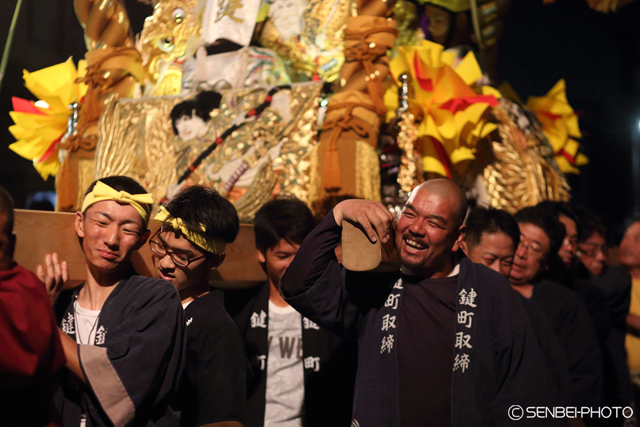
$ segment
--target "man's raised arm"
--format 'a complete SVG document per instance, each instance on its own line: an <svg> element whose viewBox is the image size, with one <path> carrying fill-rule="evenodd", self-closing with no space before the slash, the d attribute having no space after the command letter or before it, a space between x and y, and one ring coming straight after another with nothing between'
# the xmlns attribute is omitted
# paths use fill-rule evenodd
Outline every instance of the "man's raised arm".
<svg viewBox="0 0 640 427"><path fill-rule="evenodd" d="M362 227L372 242L376 241L379 235L383 243L388 241L392 237L391 228L394 217L380 202L353 199L340 202L305 239L291 264L282 278L280 284L280 291L286 299L302 294L315 284L329 266L332 260L337 262L335 251L340 242L342 228L341 224L344 219Z"/></svg>
<svg viewBox="0 0 640 427"><path fill-rule="evenodd" d="M335 250L340 242L342 228L339 223L344 219L355 223L366 231L372 240L379 236L384 243L391 237L390 228L394 217L381 203L355 199L342 202L336 206L306 238L280 281L280 291L287 302L303 315L340 336L347 336L355 323L358 309L350 302L345 279L345 271L336 258Z"/></svg>

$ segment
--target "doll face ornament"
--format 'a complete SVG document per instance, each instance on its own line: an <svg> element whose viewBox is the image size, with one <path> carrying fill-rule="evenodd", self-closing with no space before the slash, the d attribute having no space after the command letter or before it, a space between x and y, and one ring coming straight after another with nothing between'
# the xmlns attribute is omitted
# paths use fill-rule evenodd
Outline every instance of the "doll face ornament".
<svg viewBox="0 0 640 427"><path fill-rule="evenodd" d="M191 116L187 115L183 115L175 121L175 126L178 131L178 135L182 141L189 141L202 136L207 132L207 123L203 119L196 115L195 110L191 112Z"/></svg>

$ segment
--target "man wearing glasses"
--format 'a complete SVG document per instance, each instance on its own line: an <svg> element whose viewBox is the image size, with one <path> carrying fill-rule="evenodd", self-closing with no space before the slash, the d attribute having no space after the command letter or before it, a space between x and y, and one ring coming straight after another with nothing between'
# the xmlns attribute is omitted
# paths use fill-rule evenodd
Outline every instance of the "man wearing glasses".
<svg viewBox="0 0 640 427"><path fill-rule="evenodd" d="M209 284L209 274L223 263L226 245L234 241L239 231L239 220L234 206L214 190L201 186L191 186L178 193L162 206L159 214L154 217L162 224L159 230L149 241L153 254L154 276L171 282L179 292L185 315L187 330L187 367L181 391L182 413L181 426L241 427L246 394L246 369L244 348L242 338L232 319L227 315L219 295L211 291Z"/></svg>
<svg viewBox="0 0 640 427"><path fill-rule="evenodd" d="M598 407L601 403L602 395L602 358L595 331L585 307L574 292L559 284L543 279L550 263L554 261L563 242L565 233L562 223L544 207L526 207L513 216L520 228L520 242L517 248L509 278L512 287L526 298L532 299L541 309L553 327L565 352L572 382L572 406Z"/></svg>

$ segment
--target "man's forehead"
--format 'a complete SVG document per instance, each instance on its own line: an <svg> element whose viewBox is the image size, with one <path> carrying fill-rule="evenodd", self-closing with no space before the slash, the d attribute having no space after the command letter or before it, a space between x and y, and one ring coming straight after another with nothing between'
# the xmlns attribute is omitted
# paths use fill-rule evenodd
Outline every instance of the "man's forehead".
<svg viewBox="0 0 640 427"><path fill-rule="evenodd" d="M629 226L625 232L625 235L634 236L640 234L640 221L636 221Z"/></svg>
<svg viewBox="0 0 640 427"><path fill-rule="evenodd" d="M544 243L544 242L549 240L549 238L544 230L540 227L532 223L524 222L526 223L518 223L520 230L520 234L525 237L529 239L534 240L540 243Z"/></svg>
<svg viewBox="0 0 640 427"><path fill-rule="evenodd" d="M510 251L514 252L515 251L513 239L508 235L502 231L488 232L490 231L485 231L481 234L479 244L477 245L486 247L493 246L497 244L502 248L506 250L513 249ZM507 247L504 246L506 243Z"/></svg>
<svg viewBox="0 0 640 427"><path fill-rule="evenodd" d="M189 240L185 236L180 230L177 230L169 226L163 226L158 236L162 243L167 246L171 249L178 249L184 251L190 250L196 252L201 252L199 248Z"/></svg>
<svg viewBox="0 0 640 427"><path fill-rule="evenodd" d="M597 244L604 243L605 241L604 237L599 234L601 233L595 232L594 232L590 237L583 242L586 244Z"/></svg>
<svg viewBox="0 0 640 427"><path fill-rule="evenodd" d="M416 210L420 209L429 211L430 212L436 212L436 210L440 216L444 212L450 212L452 209L452 202L437 192L431 191L427 188L421 188L411 193L411 195L405 206Z"/></svg>

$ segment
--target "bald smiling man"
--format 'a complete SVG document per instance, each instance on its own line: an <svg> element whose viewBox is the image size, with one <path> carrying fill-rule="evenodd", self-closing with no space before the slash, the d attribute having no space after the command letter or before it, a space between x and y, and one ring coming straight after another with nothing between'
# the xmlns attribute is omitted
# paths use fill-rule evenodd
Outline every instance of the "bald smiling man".
<svg viewBox="0 0 640 427"><path fill-rule="evenodd" d="M504 277L488 268L456 255L465 234L464 218L467 207L466 197L459 187L449 180L440 179L428 181L415 188L393 228L394 217L381 203L367 200L347 200L337 205L303 243L279 284L286 301L308 318L340 335L357 337L360 343L352 426L492 426L512 423L510 417L519 417L522 413L508 413L511 406L553 406L557 403L550 379L526 313ZM394 239L401 266L400 271L381 273L348 271L338 263L334 251L340 240L343 219L363 228L372 241ZM525 418L521 425L564 425L564 420Z"/></svg>

